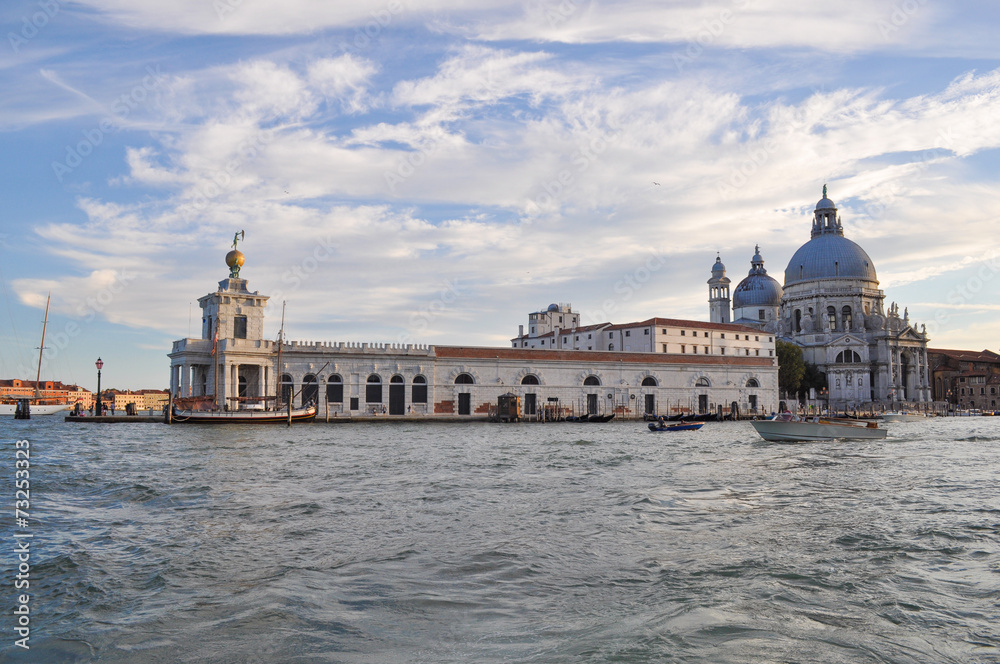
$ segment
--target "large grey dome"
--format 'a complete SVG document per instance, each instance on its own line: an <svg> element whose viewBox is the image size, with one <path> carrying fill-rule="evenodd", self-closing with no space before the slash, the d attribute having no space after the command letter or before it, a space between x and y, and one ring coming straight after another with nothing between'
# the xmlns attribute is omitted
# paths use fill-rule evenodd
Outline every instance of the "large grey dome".
<svg viewBox="0 0 1000 664"><path fill-rule="evenodd" d="M783 295L783 290L781 286L776 280L769 276L763 266L764 262L760 254L758 246L752 260L752 267L748 274L736 287L733 293L733 308L737 309L747 306L760 306L775 307L779 306Z"/></svg>
<svg viewBox="0 0 1000 664"><path fill-rule="evenodd" d="M792 284L819 279L859 279L877 283L876 271L870 258L860 246L841 235L833 234L822 234L814 237L796 251L790 260L785 271L784 284L785 288Z"/></svg>
<svg viewBox="0 0 1000 664"><path fill-rule="evenodd" d="M838 215L836 205L827 196L827 188L824 184L822 198L815 209L810 241L798 249L789 262L785 272L784 287L797 283L821 279L858 279L877 283L877 276L871 260L867 254L860 246L844 237L842 224Z"/></svg>

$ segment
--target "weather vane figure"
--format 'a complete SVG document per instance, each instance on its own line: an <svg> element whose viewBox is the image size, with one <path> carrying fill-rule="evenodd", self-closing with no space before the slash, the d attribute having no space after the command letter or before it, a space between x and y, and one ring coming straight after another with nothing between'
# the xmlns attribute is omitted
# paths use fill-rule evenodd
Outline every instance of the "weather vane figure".
<svg viewBox="0 0 1000 664"><path fill-rule="evenodd" d="M239 278L240 270L245 261L245 256L236 248L239 241L245 238L245 232L242 230L234 234L234 239L232 244L233 248L226 256L226 263L230 270L230 278Z"/></svg>

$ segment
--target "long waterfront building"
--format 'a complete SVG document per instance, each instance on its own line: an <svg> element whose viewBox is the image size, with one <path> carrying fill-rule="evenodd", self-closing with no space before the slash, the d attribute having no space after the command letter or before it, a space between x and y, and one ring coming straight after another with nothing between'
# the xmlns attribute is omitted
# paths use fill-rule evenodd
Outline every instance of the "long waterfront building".
<svg viewBox="0 0 1000 664"><path fill-rule="evenodd" d="M770 412L778 408L777 367L773 335L751 327L659 318L623 325L598 326L588 331L601 339L584 350L576 335L588 333L568 306L562 316L575 316L571 329L547 329L556 345L542 345L539 332L518 335L513 348L432 345L345 343L291 341L282 343L279 368L278 342L263 338L263 318L268 296L247 290L247 281L238 277L243 255L233 251L226 259L232 270L215 291L198 299L203 313L202 338L176 340L172 347L170 389L175 397L211 396L217 408L234 407L242 400L278 395L279 384L285 403L290 395L295 404L316 401L320 413L331 417L383 413L393 416L459 417L485 415L502 394L521 396L524 415L530 418L546 409L552 414L612 413L631 418L645 413L714 412L738 407L741 412Z"/></svg>

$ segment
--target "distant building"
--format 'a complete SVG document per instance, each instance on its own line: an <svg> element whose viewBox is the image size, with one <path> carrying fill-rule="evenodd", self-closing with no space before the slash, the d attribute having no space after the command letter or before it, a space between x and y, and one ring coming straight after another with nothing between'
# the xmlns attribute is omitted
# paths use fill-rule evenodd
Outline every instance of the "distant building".
<svg viewBox="0 0 1000 664"><path fill-rule="evenodd" d="M79 402L87 409L93 401L93 393L76 385L68 385L58 381L37 381L38 394L43 400L63 402L73 404ZM0 380L0 399L9 399L21 397L36 397L36 381L13 379Z"/></svg>
<svg viewBox="0 0 1000 664"><path fill-rule="evenodd" d="M957 409L997 410L1000 387L1000 354L988 350L974 351L943 349L928 349L928 355L932 370L933 399L937 401L945 401Z"/></svg>

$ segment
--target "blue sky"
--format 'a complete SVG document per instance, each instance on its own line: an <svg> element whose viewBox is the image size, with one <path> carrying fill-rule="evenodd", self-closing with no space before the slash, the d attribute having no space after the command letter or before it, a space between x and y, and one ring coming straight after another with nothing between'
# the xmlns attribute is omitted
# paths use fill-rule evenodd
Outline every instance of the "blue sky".
<svg viewBox="0 0 1000 664"><path fill-rule="evenodd" d="M1000 315L999 241L1000 51L990 30L1000 23L1000 8L993 2L727 0L716 2L533 0L524 3L452 0L327 3L304 0L179 0L171 3L136 0L4 2L0 51L0 183L4 213L0 219L0 377L33 377L46 293L53 293L43 376L95 388L94 360L105 359L104 383L124 388L166 386L170 342L201 331L197 299L228 274L223 261L235 231L246 230L244 278L273 302L265 332L276 337L284 300L290 339L506 345L529 313L554 302L572 303L586 322L638 320L653 316L706 320L709 271L719 251L735 283L745 275L758 242L769 273L780 281L789 258L809 237L811 213L826 182L848 234L872 256L885 295L927 327L933 347L997 350Z"/></svg>

